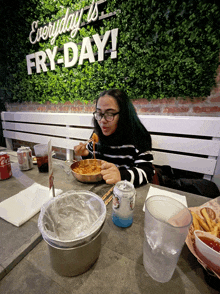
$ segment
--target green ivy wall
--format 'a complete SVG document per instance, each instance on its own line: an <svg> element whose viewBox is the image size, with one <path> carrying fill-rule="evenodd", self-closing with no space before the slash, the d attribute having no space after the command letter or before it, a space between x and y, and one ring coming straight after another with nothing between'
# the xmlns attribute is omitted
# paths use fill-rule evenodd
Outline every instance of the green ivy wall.
<svg viewBox="0 0 220 294"><path fill-rule="evenodd" d="M91 5L92 1L82 0L75 1L65 0L25 0L15 1L9 0L1 9L1 18L3 24L0 37L1 47L1 55L0 86L3 91L2 96L8 110L18 109L23 110L59 111L63 107L67 107L62 111L93 111L93 101L102 90L115 87L124 89L133 100L139 113L190 114L220 115L219 81L218 75L220 40L220 9L216 1L174 0L155 1L151 0L127 0L121 1L109 0L99 5L100 15L103 10L105 14L116 12L115 16L96 21L82 27L73 40L68 32L57 37L55 44L51 45L48 39L32 45L28 40L32 22L38 20L41 26L64 16L67 8L74 11ZM56 70L38 73L34 69L32 75L27 75L26 55L48 49L52 49L56 46L61 49L65 43L72 42L76 43L80 53L83 38L88 37L92 38L95 33L102 37L106 31L118 28L117 51L117 59L110 59L110 53L105 53L104 60L99 62L95 54L95 62L90 63L87 59L82 63L66 69L63 64L54 66ZM112 48L111 37L104 49L108 50ZM56 56L57 61L63 54L62 50ZM93 52L97 52L97 48L93 42Z"/></svg>

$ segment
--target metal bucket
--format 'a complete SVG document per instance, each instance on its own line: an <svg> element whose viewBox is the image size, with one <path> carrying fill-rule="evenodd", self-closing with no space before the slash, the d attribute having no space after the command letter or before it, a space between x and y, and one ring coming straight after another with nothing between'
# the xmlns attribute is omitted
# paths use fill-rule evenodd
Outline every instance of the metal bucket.
<svg viewBox="0 0 220 294"><path fill-rule="evenodd" d="M105 221L106 215L106 207L102 199L97 195L90 191L81 190L77 191L68 191L50 200L42 206L38 221L38 226L44 240L55 247L62 248L73 248L90 242L97 234Z"/></svg>
<svg viewBox="0 0 220 294"><path fill-rule="evenodd" d="M70 248L65 248L57 247L51 244L46 240L45 241L48 245L50 257L51 266L59 275L64 276L74 276L79 275L85 272L95 263L99 256L101 248L101 236L103 225L101 229L98 233L91 241L83 245Z"/></svg>

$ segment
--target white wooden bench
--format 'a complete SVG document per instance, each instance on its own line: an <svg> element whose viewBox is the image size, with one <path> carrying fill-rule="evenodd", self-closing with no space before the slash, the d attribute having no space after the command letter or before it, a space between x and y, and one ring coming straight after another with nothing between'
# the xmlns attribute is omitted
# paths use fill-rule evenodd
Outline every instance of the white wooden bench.
<svg viewBox="0 0 220 294"><path fill-rule="evenodd" d="M142 122L152 136L152 143L155 165L169 165L176 169L203 174L203 178L214 181L219 188L220 186L220 117L202 117L180 116L139 115ZM88 139L92 133L92 114L82 113L50 113L28 112L2 112L2 116L3 134L6 139L7 148L13 149L12 139L21 140L36 143L46 143L51 139L52 146L54 146L66 149L66 160L72 159L74 146L80 142Z"/></svg>

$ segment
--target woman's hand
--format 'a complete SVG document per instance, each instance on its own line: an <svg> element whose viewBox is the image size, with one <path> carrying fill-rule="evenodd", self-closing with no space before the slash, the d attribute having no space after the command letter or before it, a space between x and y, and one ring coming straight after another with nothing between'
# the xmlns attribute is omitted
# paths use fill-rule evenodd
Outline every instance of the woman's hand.
<svg viewBox="0 0 220 294"><path fill-rule="evenodd" d="M119 181L121 181L121 177L119 169L112 163L108 163L110 162L103 161L102 165L101 166L101 175L102 175L104 180L105 180L107 184L115 184Z"/></svg>
<svg viewBox="0 0 220 294"><path fill-rule="evenodd" d="M81 141L80 144L76 146L74 146L74 151L76 156L88 156L89 154L89 152L86 148L86 144L83 144Z"/></svg>

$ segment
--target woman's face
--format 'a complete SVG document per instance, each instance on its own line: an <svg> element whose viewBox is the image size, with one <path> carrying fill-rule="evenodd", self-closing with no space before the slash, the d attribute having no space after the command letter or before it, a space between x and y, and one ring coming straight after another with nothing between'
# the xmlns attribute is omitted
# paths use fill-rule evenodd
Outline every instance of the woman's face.
<svg viewBox="0 0 220 294"><path fill-rule="evenodd" d="M111 113L113 114L119 112L120 110L116 100L112 96L107 95L100 97L98 100L96 108L96 111L101 113L103 114L107 112L107 113ZM113 117L113 121L106 121L106 120L103 116L102 118L98 123L101 129L103 134L106 136L108 136L114 133L117 128L117 126L119 118L119 114L118 114Z"/></svg>

